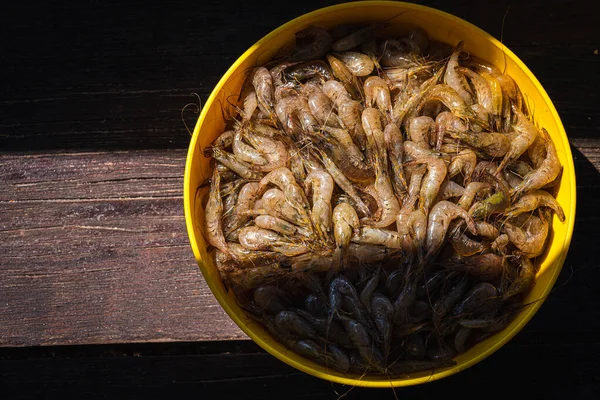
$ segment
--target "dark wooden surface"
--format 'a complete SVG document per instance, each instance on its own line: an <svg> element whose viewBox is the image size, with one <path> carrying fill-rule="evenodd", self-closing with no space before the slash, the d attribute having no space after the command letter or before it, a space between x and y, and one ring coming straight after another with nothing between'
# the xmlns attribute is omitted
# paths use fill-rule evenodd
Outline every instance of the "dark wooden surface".
<svg viewBox="0 0 600 400"><path fill-rule="evenodd" d="M2 10L0 120L0 389L11 398L127 397L190 392L205 398L212 388L227 398L334 398L350 389L313 378L281 363L248 340L218 305L197 269L186 234L182 206L182 176L189 136L181 119L181 109L198 94L203 101L232 62L255 41L287 20L332 2L303 1L272 7L265 1L234 3L177 1L161 4L91 1L46 3L12 2ZM593 2L541 1L526 2L426 1L421 3L445 10L471 22L499 38L505 13L503 41L527 64L548 91L564 123L574 153L578 187L577 216L572 246L554 291L525 329L494 355L464 372L437 382L397 391L398 397L429 398L456 394L462 397L597 398L600 394L600 269L596 247L600 243L598 207L600 192L600 55L600 26ZM395 398L390 390L355 389L346 398ZM191 126L197 116L190 108L183 116Z"/></svg>

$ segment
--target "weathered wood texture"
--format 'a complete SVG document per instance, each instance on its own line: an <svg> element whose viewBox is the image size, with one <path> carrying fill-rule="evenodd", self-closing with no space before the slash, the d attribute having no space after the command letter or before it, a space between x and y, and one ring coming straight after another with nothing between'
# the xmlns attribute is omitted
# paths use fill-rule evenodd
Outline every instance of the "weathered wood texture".
<svg viewBox="0 0 600 400"><path fill-rule="evenodd" d="M202 279L190 248L183 216L182 177L185 155L183 150L64 154L0 155L0 176L4 189L0 195L0 329L0 345L72 344L141 341L230 339L245 337L219 306Z"/></svg>

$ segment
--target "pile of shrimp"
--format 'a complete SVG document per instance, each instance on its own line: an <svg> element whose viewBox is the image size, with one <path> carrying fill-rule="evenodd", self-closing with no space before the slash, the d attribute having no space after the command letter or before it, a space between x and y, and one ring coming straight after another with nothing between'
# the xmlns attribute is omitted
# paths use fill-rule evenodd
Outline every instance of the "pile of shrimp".
<svg viewBox="0 0 600 400"><path fill-rule="evenodd" d="M301 355L337 371L394 376L453 365L453 357L504 328L523 306L523 299L536 280L536 258L544 253L553 212L564 222L564 212L551 193L559 181L562 168L549 133L534 124L516 82L495 67L463 51L463 42L454 47L431 41L420 27L401 37L380 37L381 23L337 26L329 30L311 26L297 33L294 51L249 72L238 99L238 106L226 129L204 152L215 164L204 206L206 239L215 250L216 265L227 288L233 291L239 304L279 342Z"/></svg>

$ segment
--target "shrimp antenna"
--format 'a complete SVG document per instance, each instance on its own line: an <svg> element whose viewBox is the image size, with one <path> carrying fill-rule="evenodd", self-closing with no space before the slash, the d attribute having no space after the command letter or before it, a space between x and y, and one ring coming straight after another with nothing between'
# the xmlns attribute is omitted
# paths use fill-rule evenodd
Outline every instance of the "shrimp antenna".
<svg viewBox="0 0 600 400"><path fill-rule="evenodd" d="M501 43L504 48L503 37L505 25L505 21L507 16L510 9L510 4L508 4L506 11L503 17L501 26L500 43ZM503 50L504 64L503 74L507 73L506 72L507 65L506 58L506 54Z"/></svg>
<svg viewBox="0 0 600 400"><path fill-rule="evenodd" d="M410 11L404 11L400 13L399 13L388 19L383 21L384 26L385 25L388 24L388 23L404 14L408 13Z"/></svg>
<svg viewBox="0 0 600 400"><path fill-rule="evenodd" d="M184 113L187 108L191 106L196 108L195 109L194 114L198 114L200 111L202 107L202 101L200 97L197 93L193 92L189 94L192 96L196 96L198 99L198 104L194 103L189 103L185 105L182 109L180 114L181 118L182 121L188 133L189 133L191 137L193 134L186 122L184 117Z"/></svg>

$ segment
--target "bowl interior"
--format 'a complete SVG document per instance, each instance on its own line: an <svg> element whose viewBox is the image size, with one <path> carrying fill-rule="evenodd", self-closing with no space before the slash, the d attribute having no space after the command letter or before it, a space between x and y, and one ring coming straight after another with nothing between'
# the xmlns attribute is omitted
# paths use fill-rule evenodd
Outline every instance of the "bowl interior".
<svg viewBox="0 0 600 400"><path fill-rule="evenodd" d="M572 234L575 212L575 180L572 156L564 129L555 109L543 88L526 66L509 50L487 33L464 21L441 11L408 3L371 1L344 4L326 8L304 15L280 27L256 43L237 60L218 83L202 111L192 137L187 160L184 184L184 196L186 219L191 245L200 268L210 288L224 309L243 331L268 352L290 365L315 376L350 385L381 387L412 385L441 378L458 372L480 361L498 349L518 332L534 314L550 291L564 262ZM454 45L464 39L464 50L493 64L514 78L521 89L538 127L545 127L555 143L563 169L561 181L556 193L558 201L565 211L566 221L561 223L555 216L552 224L548 249L540 259L540 266L535 286L524 302L532 304L517 315L507 328L456 357L457 365L450 368L405 375L402 379L376 379L333 371L293 353L271 338L269 334L253 321L238 307L232 294L226 292L207 247L202 230L204 219L200 201L204 192L197 189L202 181L211 175L209 160L202 155L202 150L225 129L224 114L232 113L228 101L235 101L248 70L273 58L277 53L294 46L294 33L310 25L315 25L326 28L342 23L391 20L385 33L399 36L415 25L424 28L432 39Z"/></svg>

